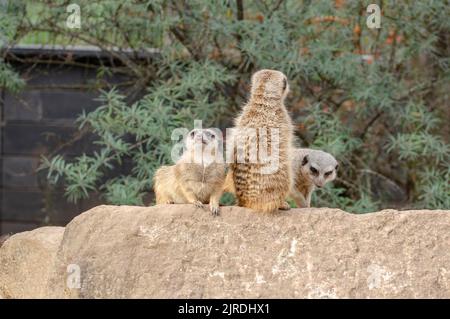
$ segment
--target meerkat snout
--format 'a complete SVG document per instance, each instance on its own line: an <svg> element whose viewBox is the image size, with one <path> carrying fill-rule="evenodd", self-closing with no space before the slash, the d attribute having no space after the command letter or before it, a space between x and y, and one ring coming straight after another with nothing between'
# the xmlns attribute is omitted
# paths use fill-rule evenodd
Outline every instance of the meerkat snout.
<svg viewBox="0 0 450 319"><path fill-rule="evenodd" d="M186 146L189 148L196 145L208 145L211 143L216 142L217 138L217 137L214 131L210 129L192 129L188 134L186 138Z"/></svg>

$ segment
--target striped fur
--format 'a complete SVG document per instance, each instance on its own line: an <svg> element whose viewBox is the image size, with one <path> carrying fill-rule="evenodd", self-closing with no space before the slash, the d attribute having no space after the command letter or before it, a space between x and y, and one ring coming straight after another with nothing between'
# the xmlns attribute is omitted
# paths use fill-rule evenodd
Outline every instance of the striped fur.
<svg viewBox="0 0 450 319"><path fill-rule="evenodd" d="M249 137L240 135L235 137L238 145L243 145L245 157L245 163L238 163L236 155L233 165L231 163L228 181L232 179L234 183L230 188L230 183L226 182L227 188L233 190L233 185L239 206L247 207L257 211L269 213L277 211L281 207L285 207L285 199L289 193L293 182L293 176L290 158L290 154L292 150L293 130L291 119L284 105L284 100L288 92L287 80L285 75L279 71L269 70L262 70L255 73L252 78L251 96L248 102L243 108L242 112L235 121L235 128L240 129L251 128L260 129L279 129L279 166L277 172L270 174L261 174L262 163L250 163L250 148L255 147L259 153L260 134L258 130L254 136ZM270 151L272 141L269 133L265 144Z"/></svg>

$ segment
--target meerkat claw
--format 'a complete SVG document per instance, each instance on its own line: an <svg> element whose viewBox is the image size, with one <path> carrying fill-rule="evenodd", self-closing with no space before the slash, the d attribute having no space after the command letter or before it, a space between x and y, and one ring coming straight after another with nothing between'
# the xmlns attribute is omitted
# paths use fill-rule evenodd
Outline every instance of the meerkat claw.
<svg viewBox="0 0 450 319"><path fill-rule="evenodd" d="M291 208L289 203L285 201L279 208L281 210L290 210Z"/></svg>
<svg viewBox="0 0 450 319"><path fill-rule="evenodd" d="M212 214L214 217L219 216L220 212L220 210L219 206L211 205L210 206L210 210L212 213Z"/></svg>
<svg viewBox="0 0 450 319"><path fill-rule="evenodd" d="M204 208L204 204L202 202L198 201L195 201L192 203L195 207L200 208Z"/></svg>

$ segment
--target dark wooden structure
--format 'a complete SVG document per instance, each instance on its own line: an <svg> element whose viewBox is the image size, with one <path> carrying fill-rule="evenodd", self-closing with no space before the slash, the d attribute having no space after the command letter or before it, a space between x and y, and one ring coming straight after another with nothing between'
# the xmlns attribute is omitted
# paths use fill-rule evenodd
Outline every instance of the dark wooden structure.
<svg viewBox="0 0 450 319"><path fill-rule="evenodd" d="M62 154L69 158L93 151L93 136L89 134L81 134L74 121L83 110L88 112L94 109L100 103L94 99L99 95L97 71L95 67L85 68L82 63L88 61L91 66L103 59L101 51L77 49L70 50L16 47L8 50L7 60L17 70L26 81L26 88L16 95L0 91L1 122L0 159L1 178L0 193L0 234L13 233L47 225L64 225L82 211L101 203L101 199L95 196L76 204L68 203L63 195L63 189L51 186L47 182L45 172L37 171L41 156L55 153ZM113 76L104 79L105 82L114 84L122 79Z"/></svg>

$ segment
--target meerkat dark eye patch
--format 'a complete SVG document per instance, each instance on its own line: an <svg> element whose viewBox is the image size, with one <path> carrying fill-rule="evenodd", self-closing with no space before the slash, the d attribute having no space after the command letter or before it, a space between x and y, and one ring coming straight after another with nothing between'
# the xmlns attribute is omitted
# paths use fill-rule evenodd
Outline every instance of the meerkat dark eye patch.
<svg viewBox="0 0 450 319"><path fill-rule="evenodd" d="M308 155L307 155L303 158L302 162L302 166L305 166L308 162Z"/></svg>
<svg viewBox="0 0 450 319"><path fill-rule="evenodd" d="M324 176L327 177L331 175L332 171L329 171L325 173Z"/></svg>
<svg viewBox="0 0 450 319"><path fill-rule="evenodd" d="M310 171L315 175L319 174L318 173L318 170L316 168L312 167L310 167Z"/></svg>

